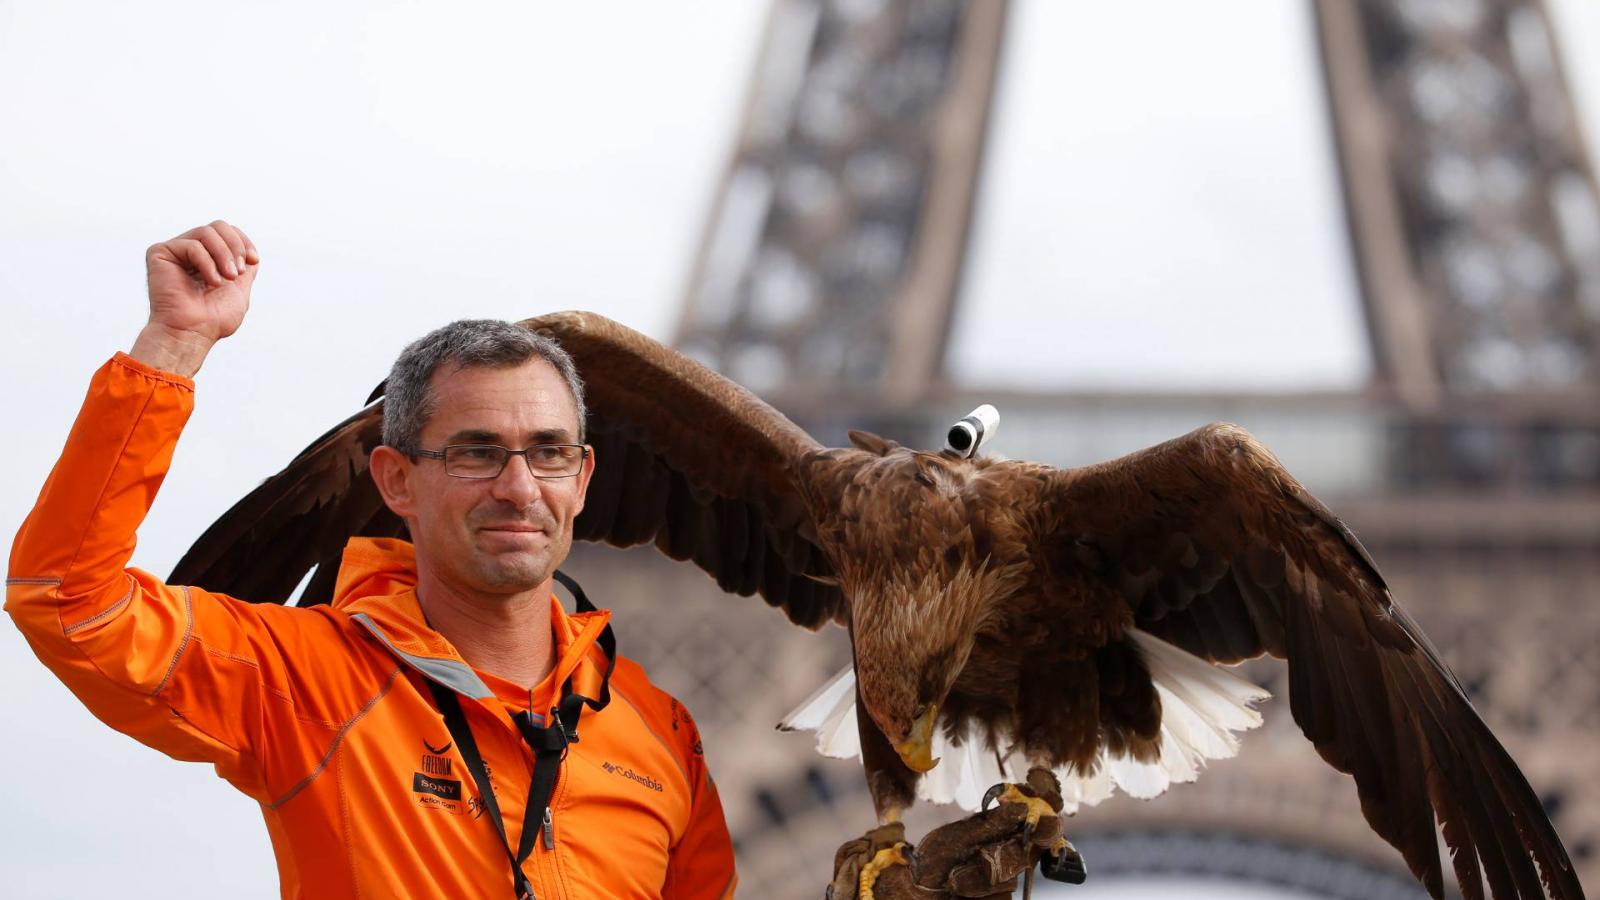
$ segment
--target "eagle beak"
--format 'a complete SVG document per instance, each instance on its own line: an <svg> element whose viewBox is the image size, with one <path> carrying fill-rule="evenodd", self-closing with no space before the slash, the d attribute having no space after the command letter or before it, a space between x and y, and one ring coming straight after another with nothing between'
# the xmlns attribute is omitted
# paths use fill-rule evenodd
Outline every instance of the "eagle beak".
<svg viewBox="0 0 1600 900"><path fill-rule="evenodd" d="M925 713L914 722L906 740L893 746L896 751L907 766L918 773L928 772L938 764L939 760L931 756L931 741L938 710L937 705L930 705Z"/></svg>

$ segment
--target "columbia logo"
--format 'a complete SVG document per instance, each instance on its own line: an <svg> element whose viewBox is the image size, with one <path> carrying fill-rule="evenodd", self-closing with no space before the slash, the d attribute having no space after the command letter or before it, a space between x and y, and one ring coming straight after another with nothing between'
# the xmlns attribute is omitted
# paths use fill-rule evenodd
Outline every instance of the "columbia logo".
<svg viewBox="0 0 1600 900"><path fill-rule="evenodd" d="M609 762L603 762L602 767L606 772L619 775L634 781L656 792L663 792L664 788L659 782L650 777L636 773L631 768L623 769Z"/></svg>

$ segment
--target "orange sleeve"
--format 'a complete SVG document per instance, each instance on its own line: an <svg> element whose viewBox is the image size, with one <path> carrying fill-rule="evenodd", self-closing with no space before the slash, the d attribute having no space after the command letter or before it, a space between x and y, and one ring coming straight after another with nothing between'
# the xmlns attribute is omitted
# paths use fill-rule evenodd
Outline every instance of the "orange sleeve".
<svg viewBox="0 0 1600 900"><path fill-rule="evenodd" d="M690 822L672 851L662 895L663 900L720 900L733 897L737 884L733 847L718 792L706 765L701 738L697 726L679 703L679 709L687 728L681 729L687 771L695 786Z"/></svg>
<svg viewBox="0 0 1600 900"><path fill-rule="evenodd" d="M219 774L258 800L267 794L255 756L269 699L259 656L250 649L271 639L263 609L194 588L168 586L146 572L127 568L139 528L168 469L179 434L193 407L193 382L119 354L95 373L85 402L61 456L15 540L10 557L5 608L38 656L101 721L175 758L215 763Z"/></svg>

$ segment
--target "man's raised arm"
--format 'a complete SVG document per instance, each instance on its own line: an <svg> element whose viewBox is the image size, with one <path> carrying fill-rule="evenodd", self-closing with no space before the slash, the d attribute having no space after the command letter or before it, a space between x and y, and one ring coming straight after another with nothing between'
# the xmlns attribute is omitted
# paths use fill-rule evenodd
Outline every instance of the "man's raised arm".
<svg viewBox="0 0 1600 900"><path fill-rule="evenodd" d="M170 464L178 436L193 407L193 376L214 343L236 331L244 316L260 258L247 236L220 220L151 247L147 253L150 317L128 354L118 354L96 373L62 454L12 545L5 606L39 658L103 721L175 757L214 762L222 774L250 794L261 792L250 753L260 721L263 668L252 647L265 629L261 614L247 604L161 583L148 573L128 568L139 529Z"/></svg>

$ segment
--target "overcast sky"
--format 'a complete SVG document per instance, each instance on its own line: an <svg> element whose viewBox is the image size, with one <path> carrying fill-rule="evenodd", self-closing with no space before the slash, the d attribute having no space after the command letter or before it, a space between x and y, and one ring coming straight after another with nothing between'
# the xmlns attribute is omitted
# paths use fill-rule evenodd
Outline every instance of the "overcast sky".
<svg viewBox="0 0 1600 900"><path fill-rule="evenodd" d="M8 341L0 383L12 428L0 498L0 532L14 534L54 459L94 368L132 340L144 318L142 257L144 246L220 216L248 230L265 258L246 327L214 353L199 379L198 406L159 502L143 529L136 564L163 574L210 519L362 401L404 342L453 317L522 317L561 308L592 308L661 338L676 319L692 254L734 137L766 4L742 0L614 5L483 2L443 9L438 3L0 2L0 301ZM1367 370L1305 7L1280 0L1203 5L1180 2L1052 3L1016 2L970 275L951 365L963 378L1061 390L1084 386L1353 387ZM8 790L0 837L6 896L39 898L113 889L121 897L276 896L276 878L259 811L202 766L174 764L95 723L35 660L7 620L0 623L0 669L12 731L0 750ZM1588 0L1553 3L1592 140L1600 110L1600 10Z"/></svg>

